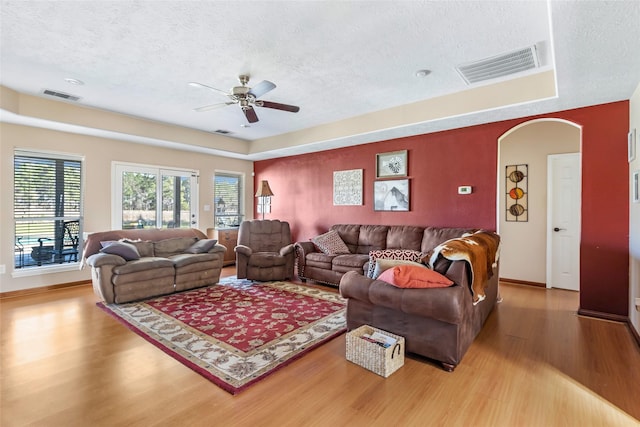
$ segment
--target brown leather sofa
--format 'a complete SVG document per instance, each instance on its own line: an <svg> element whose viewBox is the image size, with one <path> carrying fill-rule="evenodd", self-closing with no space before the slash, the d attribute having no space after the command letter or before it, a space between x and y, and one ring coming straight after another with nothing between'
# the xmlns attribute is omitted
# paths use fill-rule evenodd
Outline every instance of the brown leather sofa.
<svg viewBox="0 0 640 427"><path fill-rule="evenodd" d="M498 295L498 265L494 267L485 288L486 298L474 306L471 288L471 269L467 261L452 261L439 256L432 269L454 281L454 286L429 289L406 289L397 287L383 281L367 277L369 251L384 249L409 249L429 254L441 243L475 230L455 228L365 225L336 225L331 228L337 231L352 253L341 255L326 255L318 252L312 242L297 242L299 277L331 284L338 282L341 295L347 299L347 326L350 331L365 324L405 337L406 351L437 361L446 371L453 371L481 329L494 306Z"/></svg>
<svg viewBox="0 0 640 427"><path fill-rule="evenodd" d="M320 251L311 241L301 242L296 242L297 263L298 275L303 281L308 279L327 284L338 286L343 275L349 271L355 271L363 275L368 271L369 251L389 249L406 249L427 253L446 240L460 236L464 233L474 231L466 228L450 228L403 226L336 224L329 229L337 231L349 250L347 254L328 255Z"/></svg>
<svg viewBox="0 0 640 427"><path fill-rule="evenodd" d="M225 249L224 245L216 244L206 250L197 247L197 242L207 243L207 236L198 229L176 229L140 229L114 230L89 234L85 242L83 252L83 264L91 266L93 287L96 295L107 303L123 303L219 283ZM130 260L125 254L106 253L101 251L105 242L117 242L122 245L121 239L125 239L136 248L139 257Z"/></svg>

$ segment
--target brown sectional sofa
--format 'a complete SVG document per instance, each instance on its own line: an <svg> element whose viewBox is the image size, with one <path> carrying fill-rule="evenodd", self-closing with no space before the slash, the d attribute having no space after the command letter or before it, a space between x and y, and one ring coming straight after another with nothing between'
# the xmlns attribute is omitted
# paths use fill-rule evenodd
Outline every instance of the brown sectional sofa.
<svg viewBox="0 0 640 427"><path fill-rule="evenodd" d="M471 269L467 261L452 261L439 256L432 268L453 281L454 286L429 289L410 289L400 288L383 281L367 277L369 250L392 249L408 249L430 254L439 244L475 230L456 228L366 225L349 225L339 224L330 228L337 231L352 253L336 255L327 255L320 253L311 242L296 242L298 254L298 273L301 278L339 286L341 295L347 299L347 328L352 330L366 324L405 337L407 351L438 361L446 371L453 371L481 329L493 308L498 297L498 263L490 272L485 290L486 298L474 305L471 289Z"/></svg>
<svg viewBox="0 0 640 427"><path fill-rule="evenodd" d="M94 293L107 303L124 303L218 283L222 267L224 254L226 249L223 245L216 244L205 252L199 253L189 253L191 247L197 242L205 243L206 235L197 229L129 229L92 233L86 239L83 251L83 262L91 267ZM119 241L125 239L136 248L139 258L128 260L117 254L101 252L103 242Z"/></svg>

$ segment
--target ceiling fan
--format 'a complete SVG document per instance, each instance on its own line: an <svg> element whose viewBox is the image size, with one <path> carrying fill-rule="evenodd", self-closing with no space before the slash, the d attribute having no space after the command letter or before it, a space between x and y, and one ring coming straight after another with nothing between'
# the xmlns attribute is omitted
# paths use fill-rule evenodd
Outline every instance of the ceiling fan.
<svg viewBox="0 0 640 427"><path fill-rule="evenodd" d="M240 75L239 79L241 86L235 86L228 92L200 83L194 82L189 83L190 86L204 88L219 92L227 96L231 101L203 106L193 109L197 112L202 112L234 104L238 104L241 108L249 123L254 123L259 121L256 113L254 107L262 107L291 112L296 113L301 109L297 106L290 105L267 101L257 99L266 93L272 90L277 86L274 83L264 80L252 88L247 85L251 76L247 75Z"/></svg>

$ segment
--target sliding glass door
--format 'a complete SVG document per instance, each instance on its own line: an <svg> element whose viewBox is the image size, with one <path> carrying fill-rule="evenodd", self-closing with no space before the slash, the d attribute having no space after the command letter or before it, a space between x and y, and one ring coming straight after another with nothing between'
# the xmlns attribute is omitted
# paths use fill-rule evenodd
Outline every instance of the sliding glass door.
<svg viewBox="0 0 640 427"><path fill-rule="evenodd" d="M198 224L197 211L197 172L188 170L170 169L115 163L114 168L114 200L113 225L114 229L144 228L197 228Z"/></svg>

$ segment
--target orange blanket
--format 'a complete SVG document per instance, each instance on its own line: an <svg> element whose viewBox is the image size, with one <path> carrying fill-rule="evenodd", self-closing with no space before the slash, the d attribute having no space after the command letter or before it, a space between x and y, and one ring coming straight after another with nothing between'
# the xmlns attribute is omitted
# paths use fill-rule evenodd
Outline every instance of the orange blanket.
<svg viewBox="0 0 640 427"><path fill-rule="evenodd" d="M463 260L468 262L471 268L472 274L472 283L471 288L473 299L473 304L475 305L486 298L485 291L487 281L493 276L493 269L497 264L499 256L500 237L494 233L481 230L471 234L466 234L459 238L451 239L439 245L434 249L429 262L432 268L438 256L440 255L449 260Z"/></svg>

